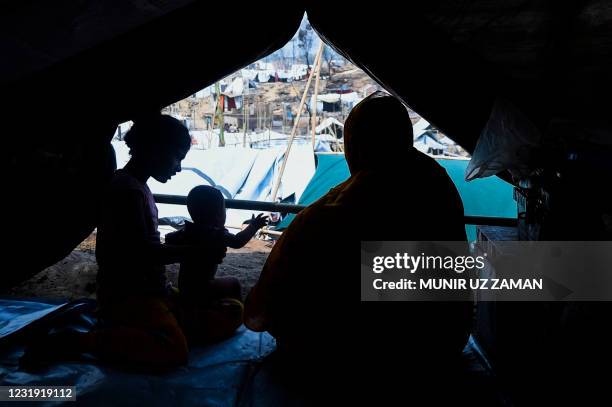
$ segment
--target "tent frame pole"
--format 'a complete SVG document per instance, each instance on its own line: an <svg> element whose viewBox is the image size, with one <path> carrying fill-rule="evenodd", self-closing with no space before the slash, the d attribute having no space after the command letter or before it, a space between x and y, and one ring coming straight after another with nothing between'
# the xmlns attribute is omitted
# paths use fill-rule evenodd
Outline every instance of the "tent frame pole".
<svg viewBox="0 0 612 407"><path fill-rule="evenodd" d="M284 159L277 179L272 191L271 202L277 201L276 200L278 192L290 153L291 148L299 123L309 88L313 78L314 70L310 72L300 103L290 137L288 143L287 148L284 154ZM321 41L321 44L317 53L315 61L315 67L319 62L325 44Z"/></svg>
<svg viewBox="0 0 612 407"><path fill-rule="evenodd" d="M315 68L316 72L316 76L314 88L314 111L311 117L311 127L312 147L313 151L315 150L316 138L316 127L318 100L317 102L318 97L318 93L320 81L320 75L322 56L323 51L325 46L324 43L321 43L321 56L319 56L318 62Z"/></svg>
<svg viewBox="0 0 612 407"><path fill-rule="evenodd" d="M269 202L248 200L225 199L225 203L226 207L232 209L251 210L255 210L271 212L294 213L295 214L307 207L306 205ZM463 218L465 224L476 225L486 225L497 226L516 227L518 222L516 218L493 217L483 216L469 216L465 215ZM187 205L187 196L172 195L154 194L155 203L177 205Z"/></svg>

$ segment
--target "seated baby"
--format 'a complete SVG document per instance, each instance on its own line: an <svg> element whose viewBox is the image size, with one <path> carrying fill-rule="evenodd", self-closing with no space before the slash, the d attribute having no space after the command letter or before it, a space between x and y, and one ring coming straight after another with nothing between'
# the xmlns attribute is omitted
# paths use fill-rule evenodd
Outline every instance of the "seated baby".
<svg viewBox="0 0 612 407"><path fill-rule="evenodd" d="M226 213L224 197L219 190L213 187L201 185L194 188L189 192L187 199L187 207L193 222L187 222L181 230L166 235L166 243L174 245L210 244L211 246L218 245L221 241L226 247L235 248L242 248L267 222L267 217L262 214L252 218L245 229L234 235L225 228ZM180 297L188 303L200 303L218 299L215 288L220 284L214 284L218 264L204 263L195 258L181 263L180 267L178 285ZM239 285L232 291L239 291L235 295L240 297L240 289Z"/></svg>

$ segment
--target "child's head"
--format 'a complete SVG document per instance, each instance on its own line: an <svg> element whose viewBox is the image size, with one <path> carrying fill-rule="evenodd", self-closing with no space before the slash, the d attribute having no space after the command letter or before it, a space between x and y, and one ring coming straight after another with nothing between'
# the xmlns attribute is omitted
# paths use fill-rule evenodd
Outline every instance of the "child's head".
<svg viewBox="0 0 612 407"><path fill-rule="evenodd" d="M217 189L210 186L201 185L193 188L189 193L187 197L187 205L188 211L194 223L203 225L223 227L225 223L225 204L223 194Z"/></svg>
<svg viewBox="0 0 612 407"><path fill-rule="evenodd" d="M181 170L180 164L186 155L191 145L191 138L187 129L177 120L171 116L154 113L135 119L134 124L125 136L124 140L129 148L132 159L137 161L149 174L158 181L164 183Z"/></svg>

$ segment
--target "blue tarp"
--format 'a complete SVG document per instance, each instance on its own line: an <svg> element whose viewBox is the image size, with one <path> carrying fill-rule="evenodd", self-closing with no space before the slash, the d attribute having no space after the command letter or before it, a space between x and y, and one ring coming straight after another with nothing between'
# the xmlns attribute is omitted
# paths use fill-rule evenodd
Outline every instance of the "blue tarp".
<svg viewBox="0 0 612 407"><path fill-rule="evenodd" d="M293 388L268 356L275 348L275 341L269 334L252 332L242 327L232 338L206 347L199 347L191 350L188 365L162 373L146 373L123 369L87 360L58 362L34 371L23 370L18 363L25 350L22 341L14 341L7 347L7 339L34 324L46 324L48 328L59 329L66 326L83 330L92 328L95 321L92 311L96 304L88 300L59 305L40 302L5 299L0 301L0 326L7 327L0 339L0 386L34 385L39 386L75 386L77 404L91 406L193 406L298 406L307 405L307 401L315 405L320 405L321 401L310 400L310 382L305 382L302 387ZM476 393L470 392L475 405L497 405L496 401L503 396L495 390L497 386L475 341L471 339L464 350L463 357L465 367L458 377L468 383L467 388L484 389ZM42 401L35 405L58 405L58 402ZM486 403L478 404L478 399L483 397L486 392ZM12 319L18 319L22 323L12 324ZM355 362L359 362L359 355L355 355ZM315 376L311 383L318 383ZM326 340L323 333L320 340Z"/></svg>
<svg viewBox="0 0 612 407"><path fill-rule="evenodd" d="M93 362L89 360L58 362L35 370L24 370L19 363L19 358L24 354L23 338L8 341L35 324L44 325L49 329L70 329L89 330L95 322L92 306L84 307L78 305L92 305L87 300L70 303L53 304L44 302L0 299L0 382L1 386L33 385L42 386L75 386L77 400L81 405L102 406L153 406L186 405L227 406L244 405L255 406L304 404L300 396L287 391L268 373L269 365L265 363L266 357L275 349L275 341L269 334L253 332L243 327L231 338L206 347L198 347L191 350L188 365L162 374L131 371ZM48 401L37 403L41 405L55 405L59 404Z"/></svg>
<svg viewBox="0 0 612 407"><path fill-rule="evenodd" d="M517 210L516 203L513 198L513 187L508 183L495 176L466 182L464 178L465 169L469 161L452 159L437 159L438 164L445 168L457 188L463 202L465 216L482 216L512 218L517 218ZM344 155L318 155L318 164L314 175L298 203L302 205L309 205L325 194L332 188L347 179L350 175ZM475 226L466 224L466 229L470 242L476 238ZM290 214L279 224L278 229L286 229L295 216Z"/></svg>
<svg viewBox="0 0 612 407"><path fill-rule="evenodd" d="M468 160L452 160L438 159L437 162L445 168L458 190L464 205L464 214L467 216L481 216L511 218L517 218L517 204L513 197L513 186L496 176L478 179L469 182L465 181L465 170L469 162ZM476 227L473 225L466 225L466 230L470 241L476 240Z"/></svg>
<svg viewBox="0 0 612 407"><path fill-rule="evenodd" d="M21 330L30 324L60 309L66 303L54 304L37 301L17 301L9 299L0 299L0 340L5 337Z"/></svg>

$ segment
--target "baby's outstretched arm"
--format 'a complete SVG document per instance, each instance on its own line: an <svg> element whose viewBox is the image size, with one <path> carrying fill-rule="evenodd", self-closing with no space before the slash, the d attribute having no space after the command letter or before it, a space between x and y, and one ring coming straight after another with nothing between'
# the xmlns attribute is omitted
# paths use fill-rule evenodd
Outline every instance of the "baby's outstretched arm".
<svg viewBox="0 0 612 407"><path fill-rule="evenodd" d="M268 217L263 215L264 214L260 214L256 217L252 216L251 220L247 227L243 230L234 235L228 232L227 231L225 235L226 243L228 247L237 249L242 247L246 245L251 238L257 233L257 231L267 224L268 220Z"/></svg>

